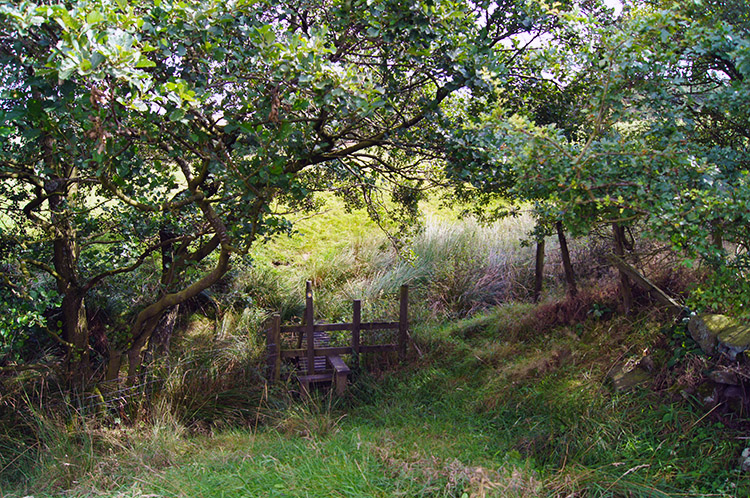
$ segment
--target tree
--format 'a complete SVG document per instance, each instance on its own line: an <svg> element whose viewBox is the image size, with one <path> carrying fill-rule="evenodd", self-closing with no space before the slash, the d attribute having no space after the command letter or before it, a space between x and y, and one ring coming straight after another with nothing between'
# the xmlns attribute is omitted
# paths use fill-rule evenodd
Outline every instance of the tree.
<svg viewBox="0 0 750 498"><path fill-rule="evenodd" d="M143 351L166 312L209 288L225 275L233 258L246 253L257 239L288 229L286 220L271 209L277 204L297 205L310 199L313 185L336 182L366 195L377 185L376 177L420 181L422 163L402 160L428 145L430 122L444 100L460 88L483 88L489 75L505 77L522 47L501 44L519 33L534 29L547 14L524 2L376 1L156 1L137 4L111 0L83 0L71 4L4 3L0 9L0 72L3 90L0 129L6 138L0 152L0 188L7 201L2 210L10 222L4 235L23 247L19 268L31 277L30 267L51 277L61 298L59 341L64 345L70 377L83 381L91 378L91 348L103 355L108 379L117 379L123 354L127 356L129 378L135 378ZM89 301L108 310L106 337L92 342Z"/></svg>
<svg viewBox="0 0 750 498"><path fill-rule="evenodd" d="M731 20L722 4L712 3L712 9L692 18L676 10L632 4L613 29L602 29L594 17L575 9L561 15L564 33L557 39L585 39L590 42L568 51L561 42L539 57L543 70L560 86L575 85L584 75L586 91L577 96L579 121L572 132L565 122L546 122L520 112L509 117L499 110L487 115L482 131L489 157L500 175L486 174L488 183L509 179L507 194L535 204L578 234L601 224L615 225L615 233L621 233L622 227L638 222L654 239L666 241L692 259L711 264L719 277L701 292L711 298L704 305L727 308L743 314L750 295L746 292L747 248L748 151L748 47L746 16ZM564 53L567 65L558 63ZM726 251L727 246L736 249L733 255Z"/></svg>

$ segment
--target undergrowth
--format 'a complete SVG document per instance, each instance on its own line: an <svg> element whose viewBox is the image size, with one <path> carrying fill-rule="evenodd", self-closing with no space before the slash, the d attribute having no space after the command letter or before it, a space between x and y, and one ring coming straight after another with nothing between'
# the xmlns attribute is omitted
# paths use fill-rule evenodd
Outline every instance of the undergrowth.
<svg viewBox="0 0 750 498"><path fill-rule="evenodd" d="M275 496L418 497L582 497L749 496L750 484L737 468L744 434L717 413L707 413L684 385L686 377L700 375L701 361L695 350L684 347L685 332L654 310L646 293L636 294L636 314L619 315L616 276L605 264L603 241L595 237L570 242L580 293L565 297L560 262L554 244L549 244L543 301L529 303L534 249L518 243L534 227L531 218L515 218L487 227L468 221L448 223L436 217L428 219L407 245L397 248L353 221L337 222L344 236L274 241L234 268L233 278L212 296L219 306L214 314L183 317L168 356L159 359L133 387L90 392L77 404L56 387L55 372L29 372L15 379L0 378L0 496L237 497ZM350 299L364 300L363 321L392 319L397 313L396 291L403 282L411 285L412 341L408 361L400 364L395 356L366 358L343 399L322 391L300 400L294 381L268 386L265 381L263 324L270 313L279 312L286 324L302 320L304 281L314 282L317 320L350 320ZM648 359L654 364L653 382L629 392L615 392L607 376L618 364ZM690 279L657 250L655 256L641 262L651 278L678 296ZM311 220L307 233L326 230L319 220Z"/></svg>

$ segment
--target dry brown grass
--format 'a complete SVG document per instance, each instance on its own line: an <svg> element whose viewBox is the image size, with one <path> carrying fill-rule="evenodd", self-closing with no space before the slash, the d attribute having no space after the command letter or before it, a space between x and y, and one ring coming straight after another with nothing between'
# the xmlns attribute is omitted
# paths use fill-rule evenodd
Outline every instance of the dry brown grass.
<svg viewBox="0 0 750 498"><path fill-rule="evenodd" d="M458 459L442 459L433 455L427 456L422 452L416 451L404 456L399 455L387 446L374 446L372 450L393 477L413 476L414 479L424 483L424 492L448 496L467 496L471 498L528 498L540 496L542 484L535 473L509 464L497 469L490 469L483 466L466 465Z"/></svg>

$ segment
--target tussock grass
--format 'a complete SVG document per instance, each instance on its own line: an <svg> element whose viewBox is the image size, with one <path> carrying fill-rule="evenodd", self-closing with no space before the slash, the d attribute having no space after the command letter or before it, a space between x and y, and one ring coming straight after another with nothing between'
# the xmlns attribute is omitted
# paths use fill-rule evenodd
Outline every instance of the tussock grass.
<svg viewBox="0 0 750 498"><path fill-rule="evenodd" d="M528 248L522 247L519 240L531 227L532 222L528 216L520 216L485 226L470 220L450 222L434 218L425 219L423 228L413 239L404 258L391 260L385 268L381 269L367 285L370 297L393 291L403 283L411 283L421 289L430 311L436 316L465 316L474 312L518 297L519 275L527 271L530 255Z"/></svg>

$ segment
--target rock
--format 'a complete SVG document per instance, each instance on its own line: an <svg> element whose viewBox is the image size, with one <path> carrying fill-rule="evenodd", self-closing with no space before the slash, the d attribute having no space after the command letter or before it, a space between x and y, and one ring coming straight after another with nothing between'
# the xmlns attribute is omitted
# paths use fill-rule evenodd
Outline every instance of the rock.
<svg viewBox="0 0 750 498"><path fill-rule="evenodd" d="M692 337L704 352L710 355L716 354L716 347L718 343L718 335L720 331L725 324L723 315L699 315L691 317L688 323L688 329Z"/></svg>
<svg viewBox="0 0 750 498"><path fill-rule="evenodd" d="M750 348L750 327L728 316L716 314L705 314L692 317L687 325L692 338L696 341L703 351L710 355L722 352L734 360L738 354Z"/></svg>
<svg viewBox="0 0 750 498"><path fill-rule="evenodd" d="M710 380L718 384L731 385L735 386L740 384L739 377L735 373L725 370L712 370L706 375Z"/></svg>
<svg viewBox="0 0 750 498"><path fill-rule="evenodd" d="M698 385L694 391L694 395L707 407L714 407L719 400L719 396L718 389L716 384L711 382L703 382Z"/></svg>
<svg viewBox="0 0 750 498"><path fill-rule="evenodd" d="M745 448L742 452L740 460L741 471L746 472L750 471L750 448Z"/></svg>
<svg viewBox="0 0 750 498"><path fill-rule="evenodd" d="M639 366L628 370L625 365L620 366L620 367L613 369L609 376L612 380L615 391L622 392L628 391L640 385L647 383L652 379L652 375L647 371Z"/></svg>
<svg viewBox="0 0 750 498"><path fill-rule="evenodd" d="M743 389L738 386L728 386L722 393L722 401L730 412L737 414L747 413L747 398Z"/></svg>
<svg viewBox="0 0 750 498"><path fill-rule="evenodd" d="M718 336L719 345L718 346L719 352L726 353L730 358L734 360L738 354L750 349L750 326L735 322L737 324L724 330Z"/></svg>
<svg viewBox="0 0 750 498"><path fill-rule="evenodd" d="M650 373L655 373L656 367L653 357L651 355L647 355L642 358L638 364L638 366L644 369Z"/></svg>

